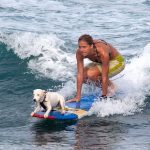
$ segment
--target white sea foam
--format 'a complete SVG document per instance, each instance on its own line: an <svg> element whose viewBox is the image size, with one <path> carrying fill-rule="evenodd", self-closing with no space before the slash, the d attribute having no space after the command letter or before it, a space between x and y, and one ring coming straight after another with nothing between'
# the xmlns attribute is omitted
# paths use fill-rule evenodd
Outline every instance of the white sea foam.
<svg viewBox="0 0 150 150"><path fill-rule="evenodd" d="M71 78L72 80L74 77L74 72L76 64L75 57L75 55L71 53L68 53L62 50L60 47L64 47L64 41L61 40L54 35L41 34L43 35L32 33L12 33L14 34L5 35L1 35L1 39L0 40L6 44L7 44L8 48L9 49L13 49L14 53L20 57L18 58L25 59L29 59L28 66L31 70L34 73L38 76L42 76L41 77L53 79L53 80L66 81Z"/></svg>
<svg viewBox="0 0 150 150"><path fill-rule="evenodd" d="M135 57L131 59L129 64L127 64L125 69L124 72L125 75L120 79L116 80L115 83L117 84L119 91L121 91L124 93L120 94L119 94L118 98L105 100L101 101L100 99L95 100L94 104L90 110L89 115L94 114L103 117L116 114L130 115L135 113L141 111L143 106L145 105L144 101L146 95L149 95L150 87L150 78L149 74L150 70L150 44L148 44L141 53L140 55Z"/></svg>
<svg viewBox="0 0 150 150"><path fill-rule="evenodd" d="M35 76L39 78L39 77L51 79L58 81L63 81L66 83L61 87L63 88L57 87L61 90L58 91L66 97L70 97L76 93L76 65L75 54L67 52L61 49L63 48L65 49L64 41L63 41L54 35L30 33L31 32L17 32L19 33L7 34L2 34L1 32L0 41L1 41L5 43L9 49L7 50L12 49L17 56L22 59L28 59L28 67ZM83 92L84 94L88 94L91 89L93 89L93 87L89 86L83 86ZM86 60L85 60L85 64L86 64L90 61Z"/></svg>

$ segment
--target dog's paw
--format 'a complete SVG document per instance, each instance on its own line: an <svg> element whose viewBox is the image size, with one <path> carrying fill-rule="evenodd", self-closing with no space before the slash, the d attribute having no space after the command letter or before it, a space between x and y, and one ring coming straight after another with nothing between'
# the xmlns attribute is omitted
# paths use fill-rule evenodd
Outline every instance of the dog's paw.
<svg viewBox="0 0 150 150"><path fill-rule="evenodd" d="M44 114L44 118L48 118L48 114Z"/></svg>
<svg viewBox="0 0 150 150"><path fill-rule="evenodd" d="M65 110L63 110L62 109L61 114L65 114Z"/></svg>
<svg viewBox="0 0 150 150"><path fill-rule="evenodd" d="M29 115L33 116L34 114L34 112L33 112Z"/></svg>

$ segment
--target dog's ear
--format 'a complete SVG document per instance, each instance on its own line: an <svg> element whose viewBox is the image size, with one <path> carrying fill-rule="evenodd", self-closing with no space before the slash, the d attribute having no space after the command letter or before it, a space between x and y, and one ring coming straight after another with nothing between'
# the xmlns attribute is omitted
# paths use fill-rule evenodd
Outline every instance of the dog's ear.
<svg viewBox="0 0 150 150"><path fill-rule="evenodd" d="M33 92L37 91L39 89L34 89Z"/></svg>
<svg viewBox="0 0 150 150"><path fill-rule="evenodd" d="M46 93L45 89L44 91L43 89L43 93Z"/></svg>

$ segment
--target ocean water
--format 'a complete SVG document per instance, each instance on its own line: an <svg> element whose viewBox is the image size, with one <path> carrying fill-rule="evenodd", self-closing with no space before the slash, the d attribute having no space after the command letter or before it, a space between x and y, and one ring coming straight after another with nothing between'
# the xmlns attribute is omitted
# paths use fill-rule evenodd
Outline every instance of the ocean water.
<svg viewBox="0 0 150 150"><path fill-rule="evenodd" d="M107 0L103 1L99 0L66 0L5 0L1 0L0 7L0 102L0 150L54 150L113 150L150 150L150 68L150 0ZM118 87L117 94L117 98L106 101L101 101L97 98L89 112L89 116L82 119L77 122L52 122L31 118L30 114L34 107L32 100L32 91L37 88L60 92L67 99L71 98L75 95L76 89L76 66L75 53L79 36L86 33L91 35L95 38L101 38L111 43L122 53L126 60L126 67L122 74L112 79ZM82 94L87 95L99 91L99 89L92 86L84 85Z"/></svg>

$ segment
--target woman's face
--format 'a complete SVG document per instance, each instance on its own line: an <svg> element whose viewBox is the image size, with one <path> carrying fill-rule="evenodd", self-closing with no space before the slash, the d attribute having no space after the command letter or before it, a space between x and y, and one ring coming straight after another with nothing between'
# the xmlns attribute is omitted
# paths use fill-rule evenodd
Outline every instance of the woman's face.
<svg viewBox="0 0 150 150"><path fill-rule="evenodd" d="M89 45L86 41L79 41L78 45L80 53L81 53L83 57L85 57L89 55L90 53L91 48L93 48L93 45Z"/></svg>

